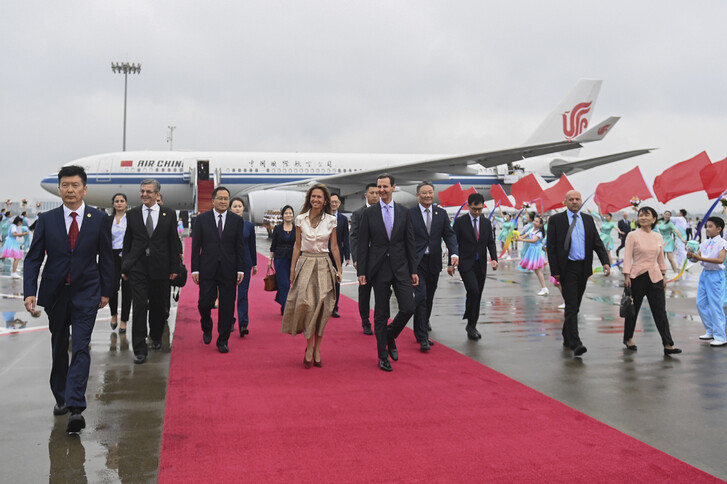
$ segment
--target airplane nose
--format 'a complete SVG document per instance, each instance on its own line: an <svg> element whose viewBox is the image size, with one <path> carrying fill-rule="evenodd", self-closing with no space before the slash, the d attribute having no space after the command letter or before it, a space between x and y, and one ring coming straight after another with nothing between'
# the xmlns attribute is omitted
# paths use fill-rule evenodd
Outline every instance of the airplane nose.
<svg viewBox="0 0 727 484"><path fill-rule="evenodd" d="M50 174L41 180L40 184L42 188L52 194L57 195L58 193L58 187L57 174Z"/></svg>

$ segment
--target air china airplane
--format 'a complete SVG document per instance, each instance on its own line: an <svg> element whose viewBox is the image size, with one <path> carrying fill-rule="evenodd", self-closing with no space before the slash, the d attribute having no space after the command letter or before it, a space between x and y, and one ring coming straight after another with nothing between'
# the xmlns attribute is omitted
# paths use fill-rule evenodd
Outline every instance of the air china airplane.
<svg viewBox="0 0 727 484"><path fill-rule="evenodd" d="M555 180L563 173L568 174L646 153L649 149L637 150L588 159L564 157L561 152L578 150L584 143L601 140L620 118L612 116L588 130L590 119L602 80L581 80L523 146L496 151L459 155L307 153L139 151L120 152L83 157L67 164L84 166L88 175L88 193L85 199L91 205L107 207L114 193L126 193L133 201L143 178L154 178L161 182L165 205L180 210L197 210L197 181L212 179L215 186L224 185L235 196L244 197L251 220L261 224L265 212L289 204L295 207L301 207L305 190L314 183L323 183L342 196L345 211L353 211L363 204L362 192L366 184L375 180L378 174L386 172L395 176L398 189L397 202L414 203L414 185L423 180L429 180L440 190L459 182L466 187L472 186L485 195L492 184L510 185L529 172L538 173L545 181ZM42 179L41 186L51 193L57 194L57 173ZM524 159L539 157L527 162L527 171L513 164ZM561 154L556 158L542 157L549 154Z"/></svg>

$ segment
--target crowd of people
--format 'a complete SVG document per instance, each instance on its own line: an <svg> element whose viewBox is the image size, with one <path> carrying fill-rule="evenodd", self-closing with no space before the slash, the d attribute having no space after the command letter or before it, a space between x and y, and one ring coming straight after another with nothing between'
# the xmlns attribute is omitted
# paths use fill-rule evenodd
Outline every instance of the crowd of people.
<svg viewBox="0 0 727 484"><path fill-rule="evenodd" d="M275 273L282 332L305 337L304 368L322 367L322 340L329 317L339 317L338 303L344 266L353 263L358 279L358 303L363 334L375 336L379 369L393 372L392 361L398 361L397 338L410 320L422 352L429 352L434 344L429 337L433 302L444 263L449 277L459 272L465 291L465 334L475 342L483 338L477 327L487 270L498 270L499 258L520 259L520 269L534 272L541 286L537 296L549 296L544 270L548 264L551 280L564 299L563 345L580 358L587 350L578 332L578 312L596 254L607 277L613 266L622 264L623 283L633 297L634 312L625 318L623 341L628 351L636 351L634 327L643 298L647 297L666 355L681 353L671 338L665 305L666 259L677 272L676 248L689 240L688 227L683 210L677 218L666 212L660 220L652 207L641 207L632 223L626 212L617 224L610 215L583 210L581 194L571 190L565 197L566 210L548 217L532 212L523 215L523 227L518 231L518 215L501 212L495 220L500 230L483 214L485 198L477 192L468 196L466 213L452 221L446 210L435 204L435 185L425 181L416 186L417 205L408 208L394 200L395 176L384 173L365 187L365 205L351 214L351 222L340 212L341 198L320 183L309 188L299 215L289 204L281 209L282 222L273 229L267 274ZM160 183L152 179L140 182L140 204L132 209L125 193L115 194L112 215L85 205L86 175L82 167L66 166L57 174L63 206L39 215L24 266L25 307L33 314L42 305L48 315L52 344L51 389L56 401L54 415L70 414L67 430L76 433L86 426L82 416L90 361L88 345L98 310L111 303L111 328L124 335L130 320L135 364L146 363L149 348L158 350L169 313L170 287L184 269L176 212L163 206ZM216 348L222 354L230 352L228 342L237 321L240 338L249 334L248 293L251 276L257 272L257 253L254 226L243 218L245 202L220 185L213 191L213 208L197 216L192 227L191 280L199 286L198 305L203 344L211 344L213 330L212 309L218 307ZM706 222L706 240L697 248L686 245L684 256L703 265L697 302L706 331L700 338L716 346L725 345L725 320L721 305L727 291L724 262L727 244L722 237L724 221L713 216ZM29 235L20 217L14 219L3 244L3 257L22 259L18 238ZM391 292L397 299L398 312L389 324ZM370 320L371 293L374 297L373 326ZM614 229L622 242L617 249L612 234ZM624 248L624 259L614 263L613 250L617 258ZM68 361L69 335L72 339L72 356ZM39 271L45 261L39 289Z"/></svg>

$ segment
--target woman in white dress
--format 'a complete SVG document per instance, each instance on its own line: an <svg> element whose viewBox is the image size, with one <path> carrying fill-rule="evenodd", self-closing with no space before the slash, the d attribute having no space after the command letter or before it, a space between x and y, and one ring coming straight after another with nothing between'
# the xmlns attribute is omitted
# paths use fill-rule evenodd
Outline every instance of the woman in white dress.
<svg viewBox="0 0 727 484"><path fill-rule="evenodd" d="M341 282L341 265L336 233L337 219L331 214L330 193L325 185L318 184L308 190L303 207L295 219L296 239L291 264L291 288L286 301L282 324L282 332L294 335L303 333L307 341L304 359L304 366L307 370L310 366L322 367L320 348L325 326L334 310L336 295L335 284ZM337 267L334 267L329 254L329 240L332 253Z"/></svg>

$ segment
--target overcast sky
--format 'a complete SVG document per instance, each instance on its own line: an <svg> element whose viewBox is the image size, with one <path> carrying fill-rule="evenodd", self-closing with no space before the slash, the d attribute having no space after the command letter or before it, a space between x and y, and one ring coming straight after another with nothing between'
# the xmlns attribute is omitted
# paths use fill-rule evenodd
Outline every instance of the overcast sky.
<svg viewBox="0 0 727 484"><path fill-rule="evenodd" d="M431 153L469 153L520 145L581 77L604 80L591 124L613 115L623 117L604 142L588 145L581 155L593 156L639 148L658 148L657 152L571 177L575 187L590 193L599 181L610 181L638 162L650 183L665 167L706 150L714 162L727 157L727 66L724 56L727 3L722 0L687 2L670 0L655 2L515 1L509 2L421 0L317 1L62 1L3 2L0 8L0 49L2 53L0 140L3 156L0 198L50 198L39 186L40 177L81 156L122 150L123 75L111 73L111 62L141 62L142 73L129 76L127 149L167 150L167 126L175 124L174 148L190 150ZM708 203L704 193L677 199L668 206L703 210Z"/></svg>

